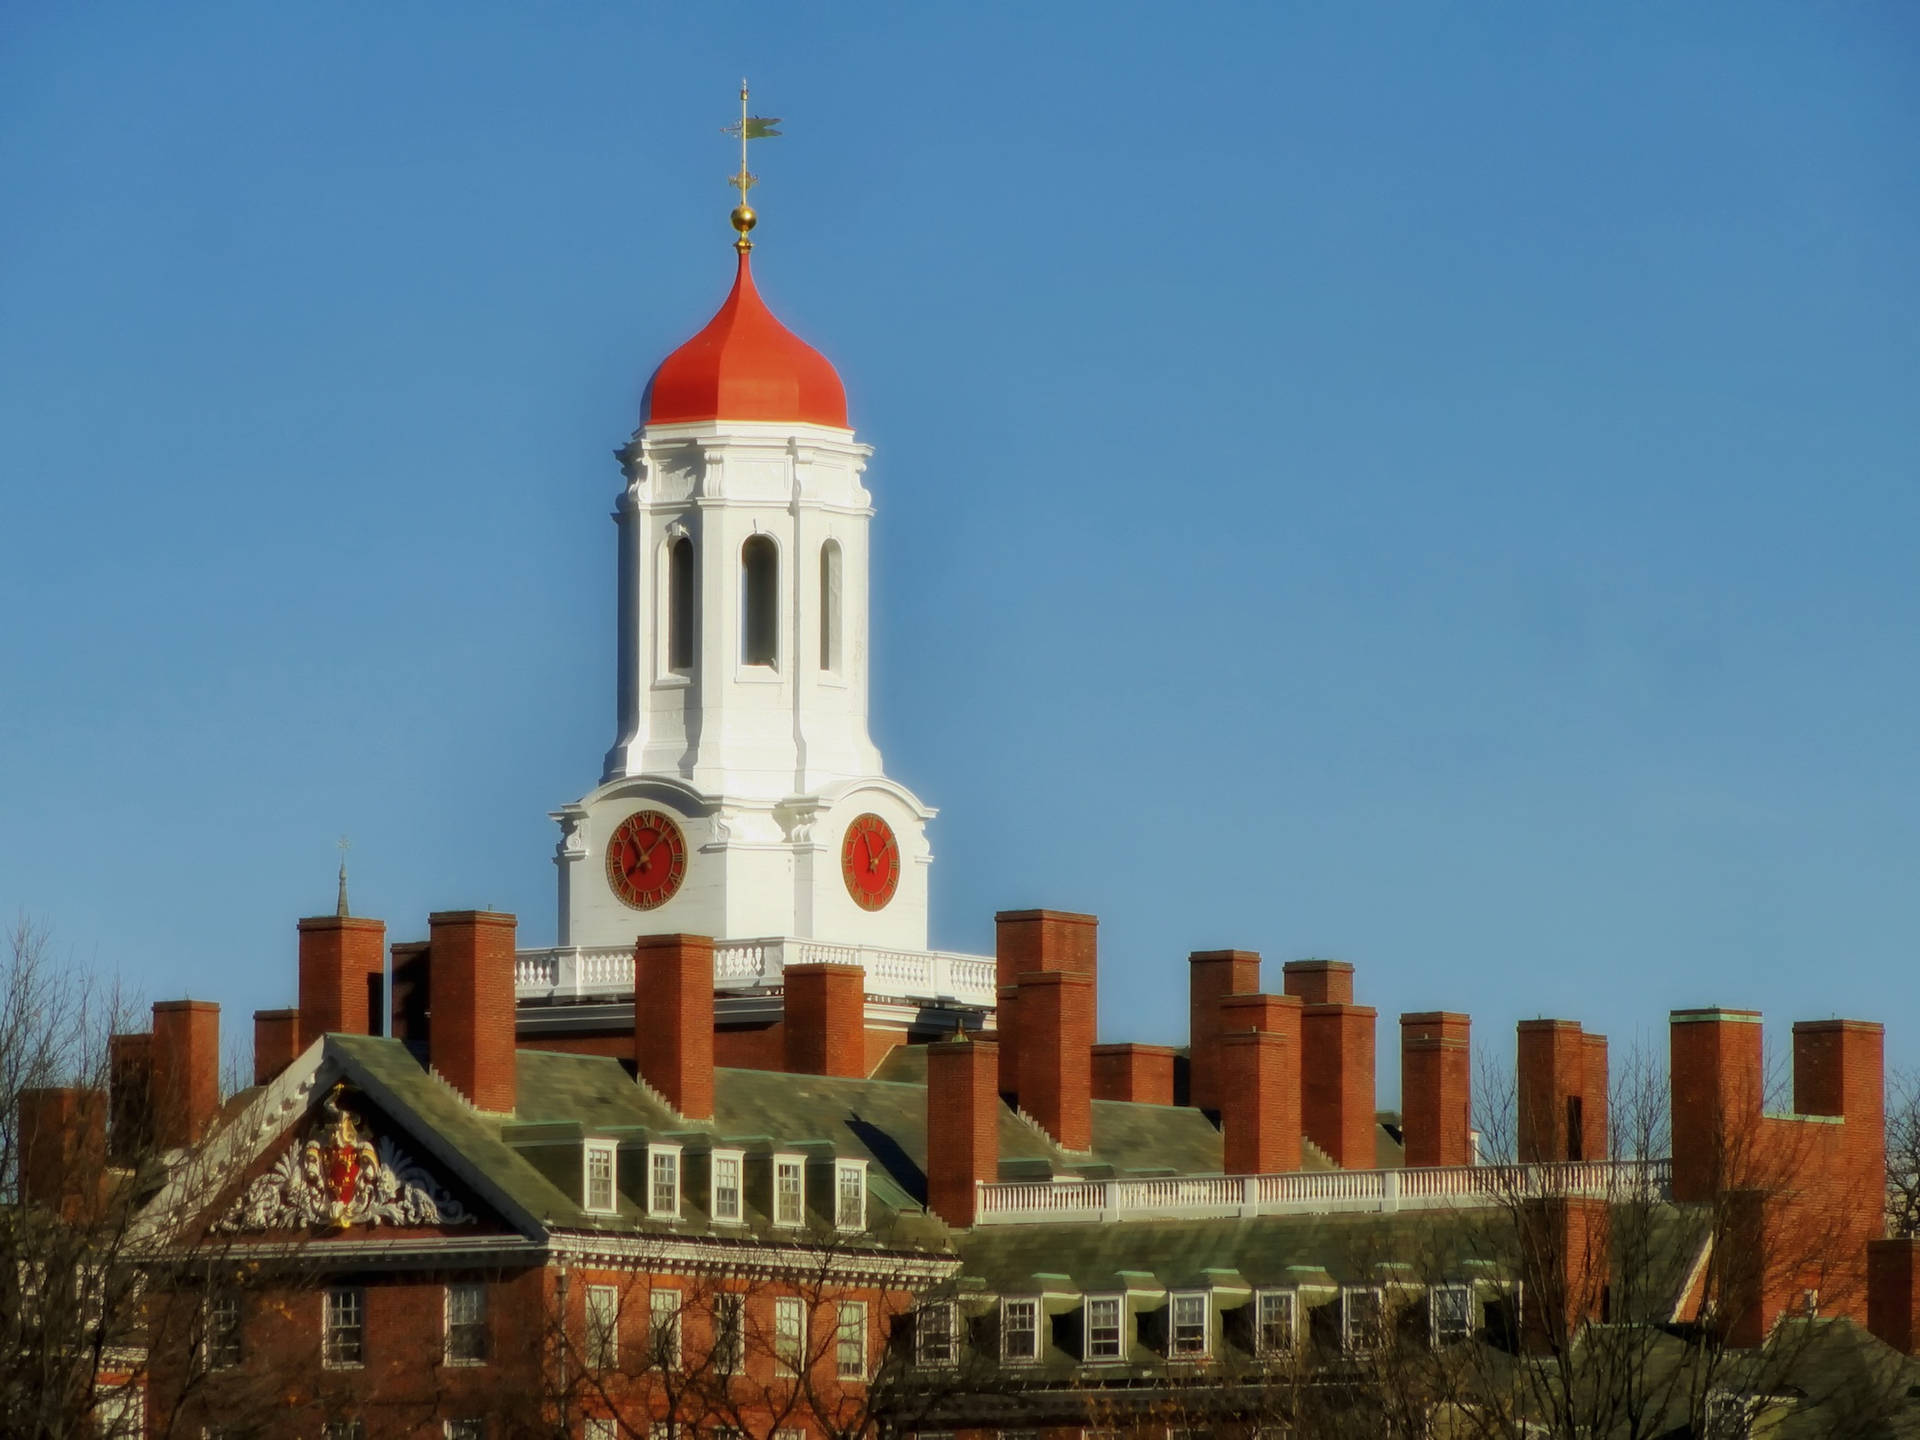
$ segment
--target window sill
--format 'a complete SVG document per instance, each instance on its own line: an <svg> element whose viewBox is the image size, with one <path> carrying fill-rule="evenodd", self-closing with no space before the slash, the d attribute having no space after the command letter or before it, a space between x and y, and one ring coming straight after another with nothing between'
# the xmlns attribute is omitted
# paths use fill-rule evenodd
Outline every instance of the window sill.
<svg viewBox="0 0 1920 1440"><path fill-rule="evenodd" d="M652 685L654 690L669 690L690 688L694 680L690 672L680 672L676 671L657 676Z"/></svg>
<svg viewBox="0 0 1920 1440"><path fill-rule="evenodd" d="M765 665L743 665L736 668L735 679L738 683L761 685L776 685L784 683L784 677L777 666Z"/></svg>

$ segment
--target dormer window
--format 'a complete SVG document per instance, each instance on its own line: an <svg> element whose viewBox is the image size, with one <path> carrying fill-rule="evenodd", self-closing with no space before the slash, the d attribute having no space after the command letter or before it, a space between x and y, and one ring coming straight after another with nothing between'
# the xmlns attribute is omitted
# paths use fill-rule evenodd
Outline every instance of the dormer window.
<svg viewBox="0 0 1920 1440"><path fill-rule="evenodd" d="M1429 1315L1432 1344L1436 1347L1465 1340L1472 1334L1472 1287L1465 1284L1436 1285L1429 1292Z"/></svg>
<svg viewBox="0 0 1920 1440"><path fill-rule="evenodd" d="M1384 1334L1384 1291L1379 1287L1345 1287L1342 1291L1342 1346L1349 1353L1369 1353L1379 1348Z"/></svg>
<svg viewBox="0 0 1920 1440"><path fill-rule="evenodd" d="M1296 1344L1297 1304L1296 1293L1289 1289L1260 1291L1257 1296L1255 1343L1256 1353L1263 1357L1292 1355Z"/></svg>
<svg viewBox="0 0 1920 1440"><path fill-rule="evenodd" d="M740 1223L743 1217L742 1202L742 1172L743 1158L740 1152L716 1151L711 1156L711 1219L721 1223Z"/></svg>
<svg viewBox="0 0 1920 1440"><path fill-rule="evenodd" d="M773 1224L783 1228L797 1228L805 1222L805 1171L803 1158L793 1155L775 1155L773 1159Z"/></svg>
<svg viewBox="0 0 1920 1440"><path fill-rule="evenodd" d="M583 1208L591 1213L610 1214L617 1211L616 1186L617 1147L612 1141L589 1141L584 1145L583 1162Z"/></svg>
<svg viewBox="0 0 1920 1440"><path fill-rule="evenodd" d="M1005 1299L1001 1306L1002 1334L1002 1360L1012 1363L1032 1362L1038 1359L1038 1334L1039 1305L1037 1299Z"/></svg>
<svg viewBox="0 0 1920 1440"><path fill-rule="evenodd" d="M680 1150L678 1146L654 1145L648 1147L648 1167L647 1212L650 1217L678 1219L680 1214Z"/></svg>
<svg viewBox="0 0 1920 1440"><path fill-rule="evenodd" d="M865 1163L860 1161L837 1161L835 1171L835 1225L839 1231L856 1231L864 1229L866 1224L866 1188Z"/></svg>
<svg viewBox="0 0 1920 1440"><path fill-rule="evenodd" d="M1083 1358L1090 1362L1121 1360L1125 1358L1124 1337L1125 1298L1121 1296L1096 1296L1087 1298L1085 1309L1085 1333Z"/></svg>
<svg viewBox="0 0 1920 1440"><path fill-rule="evenodd" d="M1170 1353L1173 1358L1202 1359L1210 1354L1209 1295L1204 1291L1174 1293L1171 1299Z"/></svg>

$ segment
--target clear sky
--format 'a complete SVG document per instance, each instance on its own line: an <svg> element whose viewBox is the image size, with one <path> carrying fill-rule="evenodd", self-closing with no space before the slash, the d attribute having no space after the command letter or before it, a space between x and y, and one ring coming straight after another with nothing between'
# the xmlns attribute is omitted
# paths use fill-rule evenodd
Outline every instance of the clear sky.
<svg viewBox="0 0 1920 1440"><path fill-rule="evenodd" d="M1920 1065L1920 594L1920 18L1905 4L1665 6L65 5L14 0L0 34L0 903L45 922L74 961L121 969L152 998L217 998L241 1034L253 1008L292 1003L294 918L331 910L336 837L351 835L355 906L411 939L434 908L510 908L530 944L553 935L552 809L592 787L611 734L615 461L650 368L716 308L731 277L728 123L741 73L787 133L757 153L761 291L845 376L876 502L874 725L890 771L935 805L934 943L987 953L995 909L1049 904L1102 917L1102 1038L1183 1041L1188 950L1248 949L1353 960L1361 999L1381 1009L1382 1100L1397 1093L1397 1014L1462 1008L1494 1059L1509 1057L1516 1018L1562 1015L1662 1049L1669 1007L1724 1003L1791 1018L1884 1018L1896 1061Z"/></svg>

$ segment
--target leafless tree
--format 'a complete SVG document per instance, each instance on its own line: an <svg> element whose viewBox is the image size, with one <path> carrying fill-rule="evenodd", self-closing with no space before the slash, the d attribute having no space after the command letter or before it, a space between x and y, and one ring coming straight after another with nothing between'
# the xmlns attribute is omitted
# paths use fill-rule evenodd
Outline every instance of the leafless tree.
<svg viewBox="0 0 1920 1440"><path fill-rule="evenodd" d="M1887 1215L1889 1236L1902 1237L1920 1235L1920 1073L1898 1070L1888 1077L1886 1121L1888 1194Z"/></svg>

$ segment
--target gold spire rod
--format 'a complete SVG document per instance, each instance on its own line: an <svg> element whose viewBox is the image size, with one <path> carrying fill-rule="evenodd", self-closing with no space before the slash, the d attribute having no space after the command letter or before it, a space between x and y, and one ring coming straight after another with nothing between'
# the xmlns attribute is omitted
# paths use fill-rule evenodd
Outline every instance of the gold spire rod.
<svg viewBox="0 0 1920 1440"><path fill-rule="evenodd" d="M738 122L723 128L723 133L739 138L741 154L739 172L727 182L739 191L740 202L731 213L731 223L739 235L735 246L743 255L753 247L747 235L757 223L757 216L748 202L748 192L758 179L748 170L748 143L754 140L780 137L781 132L775 127L781 123L780 118L753 116L748 113L749 88L743 77L740 89L741 118Z"/></svg>

